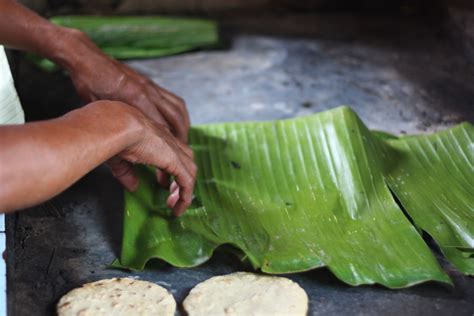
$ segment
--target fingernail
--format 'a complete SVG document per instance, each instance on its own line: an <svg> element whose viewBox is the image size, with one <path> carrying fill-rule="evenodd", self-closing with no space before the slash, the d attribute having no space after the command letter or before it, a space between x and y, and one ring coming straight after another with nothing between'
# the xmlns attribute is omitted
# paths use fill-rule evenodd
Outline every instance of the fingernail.
<svg viewBox="0 0 474 316"><path fill-rule="evenodd" d="M171 195L171 197L175 198L179 198L179 192L175 190Z"/></svg>
<svg viewBox="0 0 474 316"><path fill-rule="evenodd" d="M176 190L177 188L178 190L178 184L174 181L173 181L170 187L170 190L173 194Z"/></svg>
<svg viewBox="0 0 474 316"><path fill-rule="evenodd" d="M176 192L176 191L169 195L167 202L168 206L169 207L173 209L179 199L179 192Z"/></svg>

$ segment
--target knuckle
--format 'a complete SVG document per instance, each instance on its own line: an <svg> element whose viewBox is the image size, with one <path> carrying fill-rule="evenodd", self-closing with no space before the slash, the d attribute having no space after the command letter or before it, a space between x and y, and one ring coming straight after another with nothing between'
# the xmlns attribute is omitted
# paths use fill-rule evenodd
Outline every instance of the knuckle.
<svg viewBox="0 0 474 316"><path fill-rule="evenodd" d="M124 101L129 99L130 91L131 86L127 77L124 73L119 73L115 78L115 79L102 86L99 94L104 98L112 100L116 100L118 99Z"/></svg>
<svg viewBox="0 0 474 316"><path fill-rule="evenodd" d="M192 189L194 186L194 178L191 176L186 176L182 182L183 188L186 191L192 191Z"/></svg>
<svg viewBox="0 0 474 316"><path fill-rule="evenodd" d="M136 82L131 82L129 83L130 87L130 91L133 96L133 97L141 99L147 96L147 92L146 88L141 85L137 85Z"/></svg>
<svg viewBox="0 0 474 316"><path fill-rule="evenodd" d="M177 122L181 121L181 113L180 115L179 111L170 111L170 114L169 115L171 120L172 120L176 122Z"/></svg>
<svg viewBox="0 0 474 316"><path fill-rule="evenodd" d="M141 97L146 94L146 92L145 88L141 85L137 84L133 79L132 81L126 73L122 73L117 79L118 84L117 85L117 91L122 94L127 98L131 100L135 99L138 97L136 96Z"/></svg>
<svg viewBox="0 0 474 316"><path fill-rule="evenodd" d="M170 174L174 175L178 175L180 172L178 170L178 165L176 163L172 163L168 165L166 169Z"/></svg>

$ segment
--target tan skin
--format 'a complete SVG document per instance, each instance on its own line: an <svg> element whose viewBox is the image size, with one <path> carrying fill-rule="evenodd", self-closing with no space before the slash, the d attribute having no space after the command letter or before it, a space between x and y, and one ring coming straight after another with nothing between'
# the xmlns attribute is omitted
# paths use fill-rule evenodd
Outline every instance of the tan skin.
<svg viewBox="0 0 474 316"><path fill-rule="evenodd" d="M115 177L129 190L136 190L139 181L133 172L132 165L138 163L157 167L157 180L171 189L168 204L177 216L181 215L190 204L197 170L192 152L186 144L190 120L183 100L130 68L105 55L82 33L76 30L55 26L26 8L11 0L0 0L0 42L8 47L36 53L51 59L67 70L80 96L86 101L91 103L60 118L17 126L0 126L0 210L6 212L38 204L58 194L103 162L108 162ZM168 180L170 175L174 176L174 182L170 185Z"/></svg>

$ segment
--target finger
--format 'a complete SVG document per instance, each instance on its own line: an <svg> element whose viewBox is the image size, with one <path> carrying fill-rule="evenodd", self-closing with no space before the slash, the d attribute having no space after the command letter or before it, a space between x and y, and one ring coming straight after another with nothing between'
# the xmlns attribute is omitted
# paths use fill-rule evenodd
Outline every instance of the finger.
<svg viewBox="0 0 474 316"><path fill-rule="evenodd" d="M179 198L173 207L174 214L177 216L181 216L190 205L192 202L193 191L195 183L195 173L191 173L185 178L181 177L175 177L175 180L178 185L178 189L175 190L172 195L178 194Z"/></svg>
<svg viewBox="0 0 474 316"><path fill-rule="evenodd" d="M183 150L178 145L178 149L176 150L179 150L181 154L181 156L180 156L182 164L185 166L186 170L190 173L193 178L195 178L197 173L197 167L194 161L192 156L190 156ZM179 143L179 141L176 142Z"/></svg>
<svg viewBox="0 0 474 316"><path fill-rule="evenodd" d="M158 85L155 86L160 90L160 92L164 94L173 101L173 103L185 105L185 103L184 99L183 99L170 91L160 86L156 86Z"/></svg>
<svg viewBox="0 0 474 316"><path fill-rule="evenodd" d="M167 200L167 206L172 209L174 208L177 203L179 199L179 189L177 186L177 189L173 192L170 195Z"/></svg>
<svg viewBox="0 0 474 316"><path fill-rule="evenodd" d="M131 105L141 110L146 116L157 124L166 126L170 127L168 123L158 110L155 105L150 99L147 92L146 88L141 85L137 85L133 78L128 77L122 80L121 81L119 86L120 92L119 98L117 100Z"/></svg>
<svg viewBox="0 0 474 316"><path fill-rule="evenodd" d="M197 167L195 163L194 163L192 150L186 145L182 143L177 139L167 130L158 128L155 135L164 140L163 144L166 144L166 150L170 150L170 152L176 157L172 163L173 166L178 165L185 169L186 172L194 179L197 173ZM158 181L163 187L168 188L170 185L169 178L169 174L174 175L174 173L170 173L167 169L161 167L157 167L157 177ZM162 153L162 157L166 157L166 153L163 151L157 151Z"/></svg>
<svg viewBox="0 0 474 316"><path fill-rule="evenodd" d="M175 176L175 180L179 187L179 191L177 190L169 196L168 202L170 202L169 206L172 208L175 215L178 216L182 215L192 202L192 196L194 187L195 179L187 170L183 163L182 163L179 158L176 154L175 159L172 165L168 164L167 168L165 168L165 171ZM171 204L176 197L176 195L180 195L178 199L174 205ZM181 163L177 163L178 160Z"/></svg>
<svg viewBox="0 0 474 316"><path fill-rule="evenodd" d="M178 111L182 119L182 123L186 132L189 130L190 126L190 121L189 114L184 104L185 103L176 103L164 93L163 92L163 96L171 105L172 103L173 109L174 109Z"/></svg>
<svg viewBox="0 0 474 316"><path fill-rule="evenodd" d="M170 186L170 178L168 174L159 169L157 169L156 172L156 176L157 180L161 187L162 187L165 189L169 188Z"/></svg>
<svg viewBox="0 0 474 316"><path fill-rule="evenodd" d="M134 191L137 189L139 182L138 178L134 173L132 165L124 160L118 158L112 158L108 163L111 169L111 171L115 178L129 191Z"/></svg>
<svg viewBox="0 0 474 316"><path fill-rule="evenodd" d="M172 207L174 215L178 217L184 214L186 210L191 204L192 198L192 194L188 199L185 194L179 194L179 198L175 205ZM189 198L189 202L188 200Z"/></svg>
<svg viewBox="0 0 474 316"><path fill-rule="evenodd" d="M193 173L194 163L191 158L186 155L177 144L175 138L166 130L157 128L155 132L158 140L157 146L147 146L144 148L149 149L148 153L152 155L150 158L149 163L155 166L170 175L174 176L174 180L179 187L179 194L177 190L172 193L172 197L169 197L170 207L172 204L173 213L178 216L184 213L187 207L191 204L193 191L195 182L195 173ZM173 202L177 193L179 197L173 206Z"/></svg>
<svg viewBox="0 0 474 316"><path fill-rule="evenodd" d="M178 109L185 120L188 130L190 126L190 118L188 110L187 110L185 101L171 92L161 87L155 85L156 89L169 101Z"/></svg>
<svg viewBox="0 0 474 316"><path fill-rule="evenodd" d="M179 189L179 188L178 184L174 181L173 181L170 186L170 192L173 193L178 189Z"/></svg>
<svg viewBox="0 0 474 316"><path fill-rule="evenodd" d="M150 119L157 124L165 126L168 128L172 127L167 120L163 116L156 107L155 104L150 101L146 93L141 93L138 98L134 94L130 93L130 95L126 95L126 99L122 101L134 106L138 108Z"/></svg>
<svg viewBox="0 0 474 316"><path fill-rule="evenodd" d="M159 92L163 90L152 81L126 65L122 64L117 61L114 61L130 79L133 82L137 82L141 87L142 92L140 93L139 100L136 100L136 89L124 90L125 99L124 102L133 104L140 108L147 115L157 123L162 124L166 123L167 126L172 128L176 136L186 143L187 141L187 134L190 124L189 115L183 102L172 103L179 99L177 96L171 97L166 97ZM162 117L157 119L157 114ZM152 108L156 111L151 110Z"/></svg>
<svg viewBox="0 0 474 316"><path fill-rule="evenodd" d="M154 89L148 89L152 101L155 105L160 114L163 116L171 127L176 137L183 142L187 143L187 135L189 127L186 122L186 120L172 103L166 99L163 95L159 93Z"/></svg>
<svg viewBox="0 0 474 316"><path fill-rule="evenodd" d="M181 150L185 152L185 154L193 160L194 158L194 154L192 149L187 145L178 140L177 139L177 143Z"/></svg>
<svg viewBox="0 0 474 316"><path fill-rule="evenodd" d="M158 110L167 120L173 128L174 133L181 141L186 142L187 140L187 133L189 129L189 124L188 120L187 113L178 106L174 104L162 94L159 91L159 89L152 88L148 88L150 92L151 101L153 102Z"/></svg>

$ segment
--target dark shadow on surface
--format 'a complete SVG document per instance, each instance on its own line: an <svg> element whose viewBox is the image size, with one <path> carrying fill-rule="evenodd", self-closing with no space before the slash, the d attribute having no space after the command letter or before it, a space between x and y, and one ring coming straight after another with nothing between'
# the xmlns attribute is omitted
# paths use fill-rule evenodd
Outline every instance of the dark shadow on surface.
<svg viewBox="0 0 474 316"><path fill-rule="evenodd" d="M117 259L120 257L123 231L124 205L124 189L120 183L114 178L108 168L104 164L96 170L97 175L95 177L94 182L96 182L99 190L98 201L100 206L98 210L100 212L98 225L103 226L104 237L115 255Z"/></svg>
<svg viewBox="0 0 474 316"><path fill-rule="evenodd" d="M15 216L15 227L9 226L9 240L8 251L13 258L13 270L9 265L8 278L8 296L9 308L13 315L28 315L34 312L39 315L53 315L55 311L55 306L58 296L64 292L64 288L69 289L78 285L76 280L81 278L76 269L69 269L67 261L86 252L79 239L72 248L67 241L74 239L81 234L77 226L67 219L73 210L69 201L63 195L45 203L9 216Z"/></svg>

